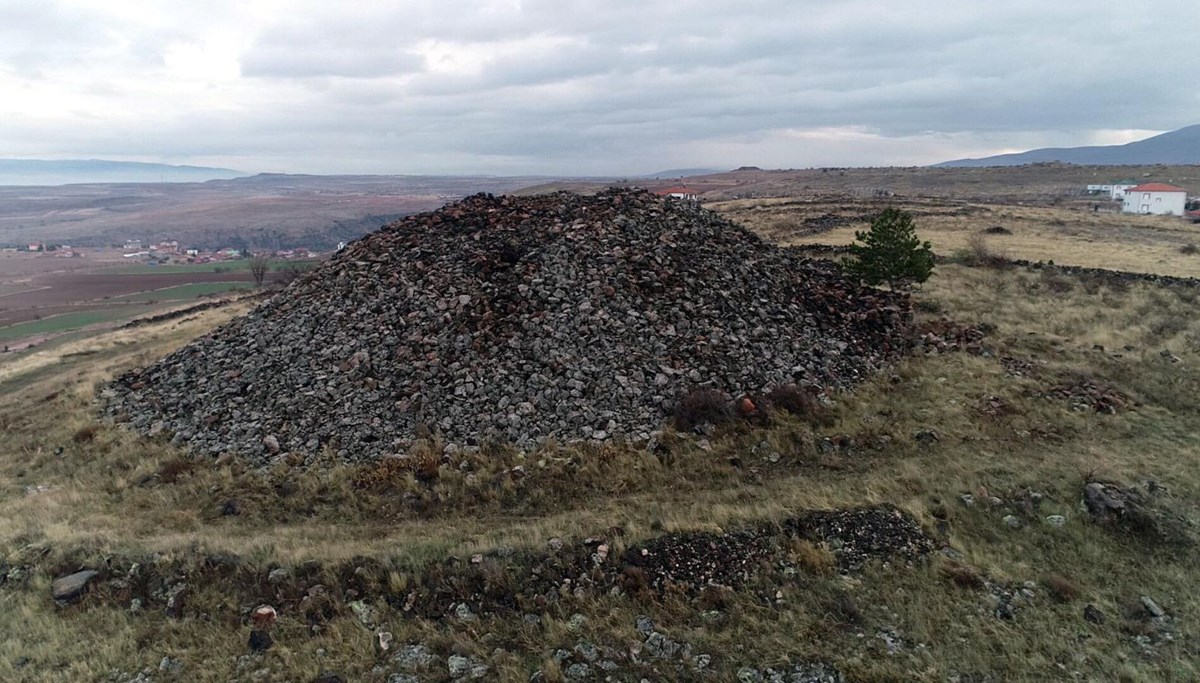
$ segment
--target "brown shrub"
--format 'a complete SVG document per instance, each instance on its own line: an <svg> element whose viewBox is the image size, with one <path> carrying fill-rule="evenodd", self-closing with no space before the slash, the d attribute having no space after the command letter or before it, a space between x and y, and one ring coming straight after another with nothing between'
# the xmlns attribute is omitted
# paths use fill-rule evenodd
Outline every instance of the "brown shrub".
<svg viewBox="0 0 1200 683"><path fill-rule="evenodd" d="M100 429L98 425L86 425L75 432L72 438L74 443L78 444L90 442L94 440Z"/></svg>
<svg viewBox="0 0 1200 683"><path fill-rule="evenodd" d="M354 488L366 491L393 491L407 482L409 474L421 481L431 481L438 478L439 469L442 464L436 455L425 452L407 457L386 457L360 467L354 475Z"/></svg>
<svg viewBox="0 0 1200 683"><path fill-rule="evenodd" d="M829 409L822 405L812 393L801 388L793 383L776 387L767 394L766 399L770 406L798 417L816 426L828 427L834 425L835 421Z"/></svg>
<svg viewBox="0 0 1200 683"><path fill-rule="evenodd" d="M714 389L696 389L685 395L677 404L674 415L674 426L681 431L690 431L704 424L720 425L733 419L729 399L721 392Z"/></svg>
<svg viewBox="0 0 1200 683"><path fill-rule="evenodd" d="M1061 575L1052 575L1043 579L1042 583L1049 593L1056 601L1064 603L1073 601L1081 595L1081 590L1077 583L1070 579Z"/></svg>
<svg viewBox="0 0 1200 683"><path fill-rule="evenodd" d="M168 484L173 484L191 474L196 469L196 462L186 457L177 457L163 464L158 471L158 478L161 483Z"/></svg>
<svg viewBox="0 0 1200 683"><path fill-rule="evenodd" d="M948 562L941 567L941 573L955 585L961 588L975 590L982 589L985 584L983 577L973 568L967 565L954 562Z"/></svg>
<svg viewBox="0 0 1200 683"><path fill-rule="evenodd" d="M862 612L849 593L840 591L831 598L822 603L823 612L841 625L860 625L864 619Z"/></svg>

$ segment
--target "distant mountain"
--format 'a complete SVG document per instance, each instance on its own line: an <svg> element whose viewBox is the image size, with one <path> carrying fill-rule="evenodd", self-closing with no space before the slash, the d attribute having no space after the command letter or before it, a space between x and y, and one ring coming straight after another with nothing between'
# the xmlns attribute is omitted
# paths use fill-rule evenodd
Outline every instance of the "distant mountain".
<svg viewBox="0 0 1200 683"><path fill-rule="evenodd" d="M0 185L21 185L36 186L87 183L166 182L199 182L217 179L229 179L250 175L243 172L230 169L180 165L102 160L58 160L0 159Z"/></svg>
<svg viewBox="0 0 1200 683"><path fill-rule="evenodd" d="M1165 133L1146 139L1121 145L1076 147L1072 148L1043 148L1020 153L999 155L978 159L962 159L935 164L939 167L977 167L1012 166L1044 162L1059 162L1080 165L1143 165L1162 164L1177 165L1200 164L1200 125L1194 125Z"/></svg>
<svg viewBox="0 0 1200 683"><path fill-rule="evenodd" d="M695 176L708 175L725 172L721 169L703 168L682 168L680 169L669 169L653 173L635 176L641 178L677 178Z"/></svg>

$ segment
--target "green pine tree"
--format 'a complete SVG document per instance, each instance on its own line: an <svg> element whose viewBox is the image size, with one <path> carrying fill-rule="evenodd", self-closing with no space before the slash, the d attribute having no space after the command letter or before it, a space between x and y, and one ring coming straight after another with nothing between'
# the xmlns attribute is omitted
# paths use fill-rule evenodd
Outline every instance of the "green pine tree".
<svg viewBox="0 0 1200 683"><path fill-rule="evenodd" d="M855 235L857 242L850 246L851 258L843 265L846 273L872 286L887 282L894 290L927 280L934 268L934 256L928 241L922 243L916 235L912 214L891 207L879 214L873 222L869 231L858 231Z"/></svg>

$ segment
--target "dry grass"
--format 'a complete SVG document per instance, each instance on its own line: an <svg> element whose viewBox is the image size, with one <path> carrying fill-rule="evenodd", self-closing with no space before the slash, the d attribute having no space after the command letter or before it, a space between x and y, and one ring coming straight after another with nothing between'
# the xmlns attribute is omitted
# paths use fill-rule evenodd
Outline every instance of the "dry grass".
<svg viewBox="0 0 1200 683"><path fill-rule="evenodd" d="M989 248L1007 258L1200 278L1200 261L1185 257L1181 250L1196 240L1196 227L1178 218L1091 212L1085 209L1048 206L1014 206L974 203L962 200L905 198L895 200L897 207L914 212L919 237L931 241L935 252L943 256L969 252L980 231L1001 224L1013 234L987 236ZM880 208L880 200L828 196L803 202L792 199L740 200L709 205L714 209L776 241L786 244L851 244L855 231L868 228L867 220L813 235L794 228L806 218L832 212L849 216L865 215Z"/></svg>
<svg viewBox="0 0 1200 683"><path fill-rule="evenodd" d="M62 610L47 599L49 580L67 566L158 555L188 564L215 553L237 553L255 568L373 557L391 566L393 591L426 578L427 565L503 548L537 554L555 537L571 542L620 526L619 548L672 531L720 530L790 517L802 510L890 502L913 514L960 557L911 567L872 565L858 577L836 575L827 549L804 542L789 550L803 572L786 581L773 574L736 592L709 591L700 598L607 596L571 599L547 611L536 628L518 618L485 616L472 624L407 617L380 605L385 625L401 643L419 640L443 654L460 651L490 660L495 680L526 681L558 648L571 649L582 640L624 647L637 614L649 614L665 632L715 656L716 680L730 680L740 664L772 664L784 657L835 661L855 680L943 680L952 675L990 675L1003 680L1060 680L1076 669L1092 680L1190 680L1200 675L1187 643L1200 607L1192 564L1169 549L1149 549L1082 519L1077 506L1085 472L1133 482L1153 476L1186 511L1200 499L1200 462L1190 456L1200 423L1193 398L1200 389L1200 321L1193 292L1141 285L1112 286L1015 269L991 270L945 264L919 294L929 309L962 321L990 324L989 357L950 355L912 358L834 401L820 421L779 414L769 428L734 422L711 437L710 450L668 432L661 454L619 444L605 447L553 446L527 454L495 445L476 457L443 458L436 444L423 444L408 458L360 468L336 464L302 473L286 462L268 471L247 470L237 459L193 461L171 447L96 421L92 396L103 378L176 347L228 313L89 340L93 354L40 362L8 377L0 410L6 453L0 460L0 564L29 559L35 573L27 589L0 588L0 679L71 682L156 665L166 655L185 662L185 680L241 680L262 669L262 680L309 680L322 668L337 669L352 680L387 680L372 673L371 634L336 600L320 633L312 633L295 614L281 614L275 650L238 668L248 631L237 614L272 596L250 592L243 605L216 582L193 597L215 620L129 613L97 602ZM1150 594L1177 616L1178 638L1148 655L1125 633L1121 605ZM1085 377L1115 387L1141 404L1116 416L1077 411L1043 394L1066 378ZM999 585L1037 584L1036 598L1011 621L997 621L984 580ZM898 630L908 645L894 656L880 651L879 629ZM1085 600L1111 617L1105 627L1083 623L1079 610ZM984 420L978 412L984 397L1002 400L1009 410ZM1001 357L1023 358L1032 370L1015 377ZM937 430L941 440L925 445L912 437L925 428ZM574 612L588 617L579 633L567 626ZM1052 513L1069 519L1061 529L1040 521ZM1010 513L1024 520L1019 530L1001 522ZM563 675L557 665L545 665L548 680ZM1041 494L1037 507L1027 507L1028 490ZM1021 221L1006 217L1004 221L1020 237ZM708 623L699 614L716 611L721 621ZM493 582L510 581L497 565ZM232 499L238 514L221 514ZM820 447L825 438L848 447Z"/></svg>

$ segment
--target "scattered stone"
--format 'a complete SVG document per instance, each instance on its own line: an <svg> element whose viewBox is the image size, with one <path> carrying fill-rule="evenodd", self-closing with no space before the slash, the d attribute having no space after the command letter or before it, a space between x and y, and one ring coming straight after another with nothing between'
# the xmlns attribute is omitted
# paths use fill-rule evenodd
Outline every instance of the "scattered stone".
<svg viewBox="0 0 1200 683"><path fill-rule="evenodd" d="M1061 527L1065 526L1066 522L1065 516L1061 515L1048 515L1045 520L1050 526L1062 528Z"/></svg>
<svg viewBox="0 0 1200 683"><path fill-rule="evenodd" d="M1140 601L1144 609L1151 617L1160 618L1167 616L1165 612L1153 599L1148 596L1141 596Z"/></svg>
<svg viewBox="0 0 1200 683"><path fill-rule="evenodd" d="M268 632L263 630L252 630L250 634L248 643L249 647L252 652L262 652L270 649L273 645L273 640Z"/></svg>
<svg viewBox="0 0 1200 683"><path fill-rule="evenodd" d="M975 497L971 494L967 493L960 496L960 499L964 505L970 507L975 504Z"/></svg>
<svg viewBox="0 0 1200 683"><path fill-rule="evenodd" d="M432 665L437 659L429 649L424 644L406 644L398 649L392 660L394 664L404 671L413 672L422 670Z"/></svg>
<svg viewBox="0 0 1200 683"><path fill-rule="evenodd" d="M52 583L51 590L53 598L58 601L68 602L76 600L82 596L91 582L99 573L94 570L83 570L57 579Z"/></svg>
<svg viewBox="0 0 1200 683"><path fill-rule="evenodd" d="M393 634L387 631L380 630L375 633L373 640L374 649L377 655L382 656L386 655L391 648L393 641Z"/></svg>
<svg viewBox="0 0 1200 683"><path fill-rule="evenodd" d="M1010 514L1005 516L1002 521L1007 526L1011 528L1020 528L1022 525L1020 519L1015 516Z"/></svg>
<svg viewBox="0 0 1200 683"><path fill-rule="evenodd" d="M368 628L373 628L378 622L378 612L375 607L367 604L362 600L357 600L349 603L348 605L352 612L358 619L360 623Z"/></svg>
<svg viewBox="0 0 1200 683"><path fill-rule="evenodd" d="M586 616L579 613L574 613L568 620L567 627L570 632L577 633L582 630L588 620Z"/></svg>
<svg viewBox="0 0 1200 683"><path fill-rule="evenodd" d="M277 618L277 613L274 607L265 604L257 607L251 612L251 622L255 629L269 629L275 622Z"/></svg>
<svg viewBox="0 0 1200 683"><path fill-rule="evenodd" d="M465 679L476 680L484 678L488 672L488 665L475 657L469 657L458 655L452 655L447 659L447 664L450 676L455 679Z"/></svg>

